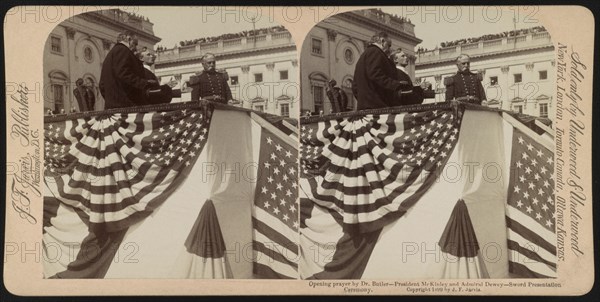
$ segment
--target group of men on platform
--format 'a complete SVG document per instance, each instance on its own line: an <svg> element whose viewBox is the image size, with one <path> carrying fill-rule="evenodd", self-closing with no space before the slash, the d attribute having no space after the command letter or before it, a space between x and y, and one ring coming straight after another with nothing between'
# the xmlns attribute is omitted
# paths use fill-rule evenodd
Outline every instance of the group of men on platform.
<svg viewBox="0 0 600 302"><path fill-rule="evenodd" d="M408 55L401 49L392 50L392 42L387 33L381 32L373 37L371 43L360 56L355 67L354 80L352 87L353 93L357 100L357 110L383 108L406 105L421 104L425 98L435 97L435 92L431 90L431 85L425 81L416 87L406 71L409 61ZM463 54L457 58L458 73L445 79L444 83L446 87L445 101L453 100L464 101L477 104L481 104L486 98L484 89L481 83L481 76L470 71L470 56Z"/></svg>
<svg viewBox="0 0 600 302"><path fill-rule="evenodd" d="M409 60L407 53L400 49L392 50L392 42L387 33L381 32L373 37L372 42L361 55L355 67L352 91L357 100L357 110L382 108L423 103L424 98L430 98L435 96L429 83L425 82L415 86L406 70ZM99 89L105 100L105 109L120 108L153 104L169 103L173 97L180 97L181 91L172 89L178 84L175 80L161 86L151 69L156 57L149 49L137 52L138 40L134 33L126 31L118 34L117 43L108 53L102 67ZM226 72L216 68L216 59L214 54L206 53L201 60L204 70L190 77L188 84L192 89L192 100L205 99L222 103L231 103L233 99L228 83L228 76ZM457 100L480 104L486 99L480 76L470 71L470 57L464 53L457 58L458 73L443 80L446 87L446 101ZM326 87L326 93L332 104L333 113L348 111L348 99L345 93L336 86L335 80L331 80ZM83 96L77 99L83 101L79 107L94 110ZM82 95L86 91L78 88L73 93Z"/></svg>
<svg viewBox="0 0 600 302"><path fill-rule="evenodd" d="M144 49L140 52L137 51L138 39L136 35L126 30L118 34L117 43L107 54L102 67L99 88L100 92L105 100L105 109L121 108L154 104L170 103L173 97L181 97L181 90L173 89L179 82L171 81L167 84L160 85L159 80L151 69L157 57L148 49ZM204 71L198 73L190 78L189 85L192 89L192 100L206 99L223 103L232 102L232 94L227 82L228 78L226 72L216 69L215 55L208 53L203 56L202 61Z"/></svg>

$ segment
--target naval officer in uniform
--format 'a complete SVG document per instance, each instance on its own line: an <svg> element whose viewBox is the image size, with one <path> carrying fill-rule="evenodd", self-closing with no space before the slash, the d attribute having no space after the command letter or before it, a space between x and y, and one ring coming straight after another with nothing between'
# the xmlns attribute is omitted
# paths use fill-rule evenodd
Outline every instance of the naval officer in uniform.
<svg viewBox="0 0 600 302"><path fill-rule="evenodd" d="M447 101L456 100L481 105L486 105L486 99L485 90L482 85L482 75L479 73L474 73L470 71L470 57L465 54L461 54L456 61L458 72L454 75L443 80L446 88L445 99Z"/></svg>
<svg viewBox="0 0 600 302"><path fill-rule="evenodd" d="M191 100L194 101L201 99L205 99L226 104L233 101L231 91L228 82L228 74L223 70L216 70L216 62L215 55L211 53L207 53L201 58L204 71L190 77L189 86L192 87Z"/></svg>

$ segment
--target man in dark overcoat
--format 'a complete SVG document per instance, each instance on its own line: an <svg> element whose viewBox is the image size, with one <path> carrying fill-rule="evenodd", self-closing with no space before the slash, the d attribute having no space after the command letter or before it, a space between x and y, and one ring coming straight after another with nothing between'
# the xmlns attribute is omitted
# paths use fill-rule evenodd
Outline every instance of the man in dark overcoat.
<svg viewBox="0 0 600 302"><path fill-rule="evenodd" d="M388 58L392 43L387 33L381 32L373 37L370 44L360 56L355 67L353 86L353 93L357 100L357 110L383 108L397 106L395 103L400 87L400 83L396 80L397 74L396 68L390 62Z"/></svg>
<svg viewBox="0 0 600 302"><path fill-rule="evenodd" d="M117 42L108 53L103 63L99 85L99 89L105 101L105 109L132 107L144 105L149 87L158 83L154 80L150 80L146 79L144 69L138 57L135 53L138 43L137 37L129 31L118 33Z"/></svg>

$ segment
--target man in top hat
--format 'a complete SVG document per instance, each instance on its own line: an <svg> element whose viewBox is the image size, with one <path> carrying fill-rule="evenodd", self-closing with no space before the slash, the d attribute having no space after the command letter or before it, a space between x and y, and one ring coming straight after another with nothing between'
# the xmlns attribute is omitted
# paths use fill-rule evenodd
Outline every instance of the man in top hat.
<svg viewBox="0 0 600 302"><path fill-rule="evenodd" d="M95 97L93 92L90 88L85 86L82 78L76 79L76 87L73 91L75 97L77 101L79 110L80 112L93 111L95 103Z"/></svg>
<svg viewBox="0 0 600 302"><path fill-rule="evenodd" d="M347 108L348 98L345 92L340 88L336 86L337 82L333 79L331 79L328 84L326 88L326 94L330 101L332 106L332 113L337 113L341 112L348 111Z"/></svg>

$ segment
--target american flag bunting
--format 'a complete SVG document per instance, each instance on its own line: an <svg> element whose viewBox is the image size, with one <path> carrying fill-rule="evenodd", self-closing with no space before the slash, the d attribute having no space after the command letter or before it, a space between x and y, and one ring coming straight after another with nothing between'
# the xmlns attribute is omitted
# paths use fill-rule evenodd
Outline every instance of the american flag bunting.
<svg viewBox="0 0 600 302"><path fill-rule="evenodd" d="M300 184L303 197L335 212L342 218L344 227L348 231L366 233L379 229L388 223L401 216L426 192L448 160L458 140L462 111L447 109L407 113L371 115L330 120L302 125L300 139L301 173Z"/></svg>
<svg viewBox="0 0 600 302"><path fill-rule="evenodd" d="M556 277L556 238L555 223L556 219L554 194L554 153L543 146L517 129L514 129L511 158L511 168L506 209L507 232L509 255L509 272L525 277L534 278L549 278Z"/></svg>
<svg viewBox="0 0 600 302"><path fill-rule="evenodd" d="M254 273L262 278L298 278L298 236L299 221L297 172L297 150L283 141L267 129L263 128L259 158L258 177L254 202L252 222L254 230L253 235L253 243L255 252L254 259Z"/></svg>

